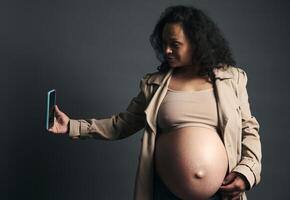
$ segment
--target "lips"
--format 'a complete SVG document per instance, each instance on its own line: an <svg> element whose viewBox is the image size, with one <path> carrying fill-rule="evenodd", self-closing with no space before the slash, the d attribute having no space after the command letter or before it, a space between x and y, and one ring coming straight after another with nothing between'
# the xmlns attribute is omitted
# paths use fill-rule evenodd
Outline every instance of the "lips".
<svg viewBox="0 0 290 200"><path fill-rule="evenodd" d="M167 57L165 58L169 61L172 61L176 59L173 57Z"/></svg>

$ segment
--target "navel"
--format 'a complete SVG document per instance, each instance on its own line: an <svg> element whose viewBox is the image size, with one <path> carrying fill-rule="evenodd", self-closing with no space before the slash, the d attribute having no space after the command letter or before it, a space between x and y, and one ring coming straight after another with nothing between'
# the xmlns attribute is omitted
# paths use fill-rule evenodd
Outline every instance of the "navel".
<svg viewBox="0 0 290 200"><path fill-rule="evenodd" d="M198 171L194 174L194 178L201 179L205 177L205 173L204 170L200 170Z"/></svg>

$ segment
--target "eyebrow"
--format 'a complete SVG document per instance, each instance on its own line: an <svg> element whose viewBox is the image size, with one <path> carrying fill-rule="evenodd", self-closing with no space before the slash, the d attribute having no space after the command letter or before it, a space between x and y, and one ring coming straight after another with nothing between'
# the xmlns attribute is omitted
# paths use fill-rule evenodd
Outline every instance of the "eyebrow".
<svg viewBox="0 0 290 200"><path fill-rule="evenodd" d="M182 42L179 41L174 39L172 40L169 39L169 42L174 42L180 45L182 45ZM162 40L162 43L165 43L167 41Z"/></svg>
<svg viewBox="0 0 290 200"><path fill-rule="evenodd" d="M169 42L175 42L179 44L182 44L182 42L177 40L178 39L173 38L169 38ZM166 40L162 39L162 43L166 42L164 41Z"/></svg>

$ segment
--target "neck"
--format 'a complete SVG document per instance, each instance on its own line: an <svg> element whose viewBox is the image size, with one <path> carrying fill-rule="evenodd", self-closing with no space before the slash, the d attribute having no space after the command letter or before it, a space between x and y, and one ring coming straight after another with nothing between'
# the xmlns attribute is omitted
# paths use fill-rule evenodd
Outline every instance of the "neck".
<svg viewBox="0 0 290 200"><path fill-rule="evenodd" d="M178 67L174 68L173 73L176 75L186 77L197 77L197 72L198 74L199 67L193 66L184 66L182 67Z"/></svg>

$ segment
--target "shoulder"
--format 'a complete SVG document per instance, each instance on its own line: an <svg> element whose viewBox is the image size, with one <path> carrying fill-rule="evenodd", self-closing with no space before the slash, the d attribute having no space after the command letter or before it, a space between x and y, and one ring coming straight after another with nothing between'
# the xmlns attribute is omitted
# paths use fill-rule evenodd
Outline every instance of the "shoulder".
<svg viewBox="0 0 290 200"><path fill-rule="evenodd" d="M232 74L234 76L238 76L242 74L245 74L246 73L244 68L240 66L227 65L227 67L225 68L227 72Z"/></svg>
<svg viewBox="0 0 290 200"><path fill-rule="evenodd" d="M247 83L248 77L247 79L247 74L244 68L240 67L236 67L237 73L237 83L239 84L244 85Z"/></svg>
<svg viewBox="0 0 290 200"><path fill-rule="evenodd" d="M229 65L227 68L227 72L231 74L234 81L238 84L245 84L247 81L247 75L246 71L243 67L239 66L235 66Z"/></svg>
<svg viewBox="0 0 290 200"><path fill-rule="evenodd" d="M147 73L141 78L141 80L139 86L146 100L146 102L150 102L149 101L152 97L155 92L158 88L162 81L165 74L158 71L153 72Z"/></svg>
<svg viewBox="0 0 290 200"><path fill-rule="evenodd" d="M166 74L165 72L153 71L155 72L146 73L142 78L142 82L145 84L149 84L147 85L154 84L160 85L160 83L161 83L163 79Z"/></svg>

